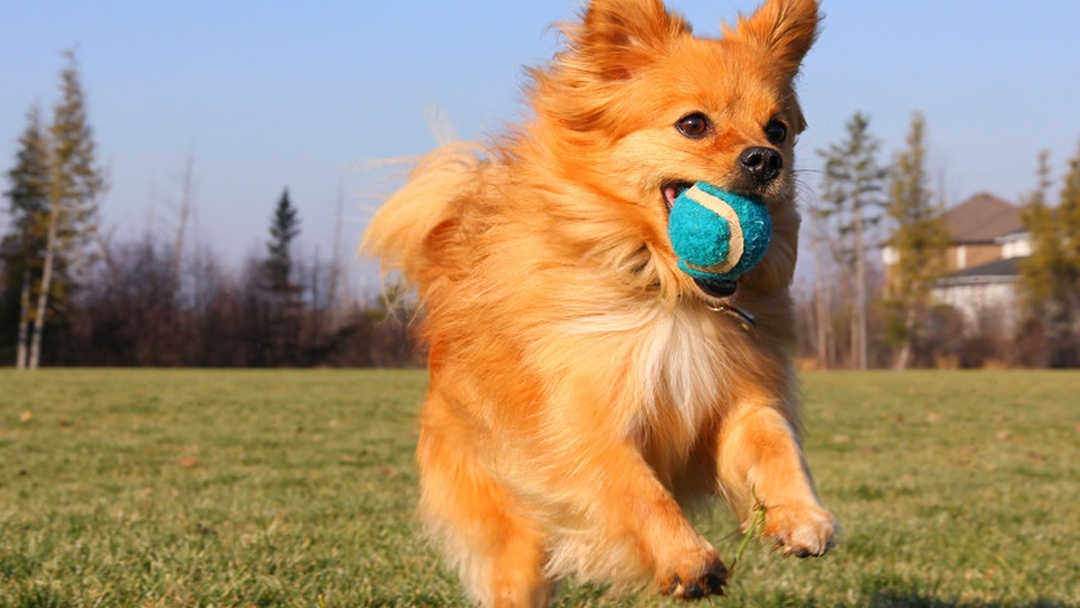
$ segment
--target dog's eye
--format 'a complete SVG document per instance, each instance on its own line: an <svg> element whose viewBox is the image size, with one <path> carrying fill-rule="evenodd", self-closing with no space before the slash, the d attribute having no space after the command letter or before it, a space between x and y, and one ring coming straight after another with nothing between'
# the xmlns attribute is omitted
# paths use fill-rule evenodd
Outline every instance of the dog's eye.
<svg viewBox="0 0 1080 608"><path fill-rule="evenodd" d="M700 138L706 135L712 127L709 120L703 113L697 112L688 115L680 119L675 125L681 134L690 138Z"/></svg>
<svg viewBox="0 0 1080 608"><path fill-rule="evenodd" d="M764 128L764 132L768 141L774 145L781 145L787 140L787 125L780 121L775 119L769 121Z"/></svg>

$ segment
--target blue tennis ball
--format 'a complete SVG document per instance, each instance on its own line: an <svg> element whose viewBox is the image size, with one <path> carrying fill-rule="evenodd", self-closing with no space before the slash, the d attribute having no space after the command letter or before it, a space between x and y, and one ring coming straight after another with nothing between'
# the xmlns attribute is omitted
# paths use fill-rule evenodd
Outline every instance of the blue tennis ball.
<svg viewBox="0 0 1080 608"><path fill-rule="evenodd" d="M675 198L669 217L669 236L681 270L694 278L707 281L724 280L733 281L754 267L765 255L770 243L772 224L764 201L756 197L747 197L724 191L704 182L699 182Z"/></svg>

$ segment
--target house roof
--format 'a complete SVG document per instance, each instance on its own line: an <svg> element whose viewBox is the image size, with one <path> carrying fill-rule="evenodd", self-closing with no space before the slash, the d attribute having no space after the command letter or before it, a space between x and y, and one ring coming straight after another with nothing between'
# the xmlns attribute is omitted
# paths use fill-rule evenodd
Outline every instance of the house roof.
<svg viewBox="0 0 1080 608"><path fill-rule="evenodd" d="M1015 257L997 260L984 264L963 269L940 278L935 282L941 286L949 286L965 284L1014 282L1020 274L1019 262L1022 258Z"/></svg>
<svg viewBox="0 0 1080 608"><path fill-rule="evenodd" d="M950 237L955 244L993 243L997 239L1024 230L1019 208L997 197L987 193L981 193L973 196L945 213L944 218Z"/></svg>

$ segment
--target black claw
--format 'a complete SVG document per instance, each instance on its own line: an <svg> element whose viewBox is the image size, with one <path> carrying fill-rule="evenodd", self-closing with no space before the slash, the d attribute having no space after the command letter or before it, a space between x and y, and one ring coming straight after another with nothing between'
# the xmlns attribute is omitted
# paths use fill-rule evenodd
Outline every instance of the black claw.
<svg viewBox="0 0 1080 608"><path fill-rule="evenodd" d="M725 577L710 573L706 575L705 582L708 594L713 594L724 595L723 588L725 581Z"/></svg>
<svg viewBox="0 0 1080 608"><path fill-rule="evenodd" d="M686 599L699 599L705 596L705 591L698 583L694 582L684 588L683 597Z"/></svg>

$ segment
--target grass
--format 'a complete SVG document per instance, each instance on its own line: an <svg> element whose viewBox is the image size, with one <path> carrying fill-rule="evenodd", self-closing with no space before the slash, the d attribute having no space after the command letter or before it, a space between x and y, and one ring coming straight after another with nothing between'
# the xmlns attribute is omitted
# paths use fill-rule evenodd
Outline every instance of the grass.
<svg viewBox="0 0 1080 608"><path fill-rule="evenodd" d="M416 499L415 414L426 384L422 372L354 371L153 371L44 370L30 375L0 371L0 606L460 606L460 589L419 535L412 511ZM816 373L805 376L807 451L823 497L845 526L840 546L822 560L781 559L757 541L744 550L727 598L712 601L716 606L1033 607L1080 606L1080 374L1045 372L915 372L858 374ZM557 606L674 606L648 593L620 597L571 583L561 587ZM697 523L730 564L742 541L735 521L721 508Z"/></svg>

